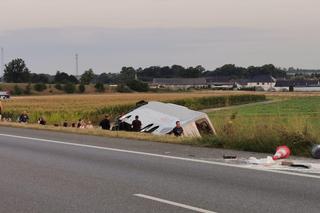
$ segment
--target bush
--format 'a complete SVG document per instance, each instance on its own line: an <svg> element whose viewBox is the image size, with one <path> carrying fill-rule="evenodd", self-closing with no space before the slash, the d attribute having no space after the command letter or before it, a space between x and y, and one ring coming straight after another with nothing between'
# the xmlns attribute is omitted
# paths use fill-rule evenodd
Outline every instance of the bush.
<svg viewBox="0 0 320 213"><path fill-rule="evenodd" d="M30 95L31 93L31 84L28 84L23 92L25 93L23 94Z"/></svg>
<svg viewBox="0 0 320 213"><path fill-rule="evenodd" d="M223 107L231 105L236 105L249 103L267 100L265 95L235 95L233 96L216 96L197 98L189 99L185 99L172 101L172 103L184 106L190 108L194 110L200 110L204 109L213 108Z"/></svg>
<svg viewBox="0 0 320 213"><path fill-rule="evenodd" d="M122 93L129 93L133 91L126 85L124 84L119 84L118 86L117 84L117 88L116 91Z"/></svg>
<svg viewBox="0 0 320 213"><path fill-rule="evenodd" d="M63 88L61 84L60 83L56 83L58 84L55 84L55 88L58 90L63 90Z"/></svg>
<svg viewBox="0 0 320 213"><path fill-rule="evenodd" d="M67 94L75 93L76 89L75 84L71 83L66 83L68 84L65 84L63 88L64 92L69 93Z"/></svg>
<svg viewBox="0 0 320 213"><path fill-rule="evenodd" d="M23 92L23 90L17 85L15 85L12 93L14 95L21 95Z"/></svg>
<svg viewBox="0 0 320 213"><path fill-rule="evenodd" d="M81 93L84 93L86 89L84 84L80 84L78 87L78 91Z"/></svg>
<svg viewBox="0 0 320 213"><path fill-rule="evenodd" d="M47 88L46 84L42 83L38 83L33 86L33 87L35 91L40 92L44 91L46 88L47 90Z"/></svg>
<svg viewBox="0 0 320 213"><path fill-rule="evenodd" d="M127 81L127 86L131 89L138 92L145 92L149 91L149 85L146 83L136 80L132 80L128 82Z"/></svg>
<svg viewBox="0 0 320 213"><path fill-rule="evenodd" d="M99 92L104 92L105 90L104 84L102 83L96 83L95 86L96 91Z"/></svg>

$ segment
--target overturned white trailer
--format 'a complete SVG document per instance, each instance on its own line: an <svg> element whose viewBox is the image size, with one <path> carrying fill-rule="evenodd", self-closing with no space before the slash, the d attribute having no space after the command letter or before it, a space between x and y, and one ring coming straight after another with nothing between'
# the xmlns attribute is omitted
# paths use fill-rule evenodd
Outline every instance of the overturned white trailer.
<svg viewBox="0 0 320 213"><path fill-rule="evenodd" d="M152 133L152 134L163 135L170 133L175 126L176 121L180 121L181 125L184 130L184 136L199 137L206 134L216 134L215 130L211 122L206 113L195 111L179 105L152 101L131 111L120 118L122 122L129 124L135 119L135 116L139 116L139 119L142 123L142 128L141 132Z"/></svg>

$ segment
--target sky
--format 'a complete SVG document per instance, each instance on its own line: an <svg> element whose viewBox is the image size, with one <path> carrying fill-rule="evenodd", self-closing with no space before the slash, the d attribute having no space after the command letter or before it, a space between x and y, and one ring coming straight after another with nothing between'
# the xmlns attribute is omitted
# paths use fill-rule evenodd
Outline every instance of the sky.
<svg viewBox="0 0 320 213"><path fill-rule="evenodd" d="M178 64L185 66L191 66L202 65L208 69L212 70L224 64L231 63L241 66L260 65L272 63L280 67L294 67L314 69L320 68L320 17L317 12L320 7L320 0L176 0L27 0L0 0L0 47L4 48L4 60L6 64L14 58L23 58L32 72L53 74L58 70L75 74L75 53L79 54L79 70L80 74L85 70L91 68L97 73L108 72L119 72L123 66L145 67L155 65L160 66Z"/></svg>

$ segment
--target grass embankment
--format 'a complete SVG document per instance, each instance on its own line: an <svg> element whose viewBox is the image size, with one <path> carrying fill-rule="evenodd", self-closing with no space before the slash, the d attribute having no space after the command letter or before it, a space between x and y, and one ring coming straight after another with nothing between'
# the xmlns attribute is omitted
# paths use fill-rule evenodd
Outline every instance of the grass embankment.
<svg viewBox="0 0 320 213"><path fill-rule="evenodd" d="M277 146L285 144L289 146L295 155L309 156L309 149L312 143L320 143L320 97L301 97L268 104L264 104L220 111L208 113L218 133L218 137L204 138L197 142L207 146L236 149L240 150L273 153Z"/></svg>
<svg viewBox="0 0 320 213"><path fill-rule="evenodd" d="M67 133L71 133L87 135L100 136L118 138L133 139L137 140L150 141L165 143L182 144L188 144L192 145L192 144L196 145L193 138L184 138L182 137L178 138L174 136L170 135L160 136L150 134L142 133L137 134L136 132L114 131L110 131L102 130L98 128L88 129L83 129L67 127L68 128L62 127L57 127L50 125L45 126L36 124L23 124L12 122L0 122L0 126L31 129L41 130L61 132Z"/></svg>

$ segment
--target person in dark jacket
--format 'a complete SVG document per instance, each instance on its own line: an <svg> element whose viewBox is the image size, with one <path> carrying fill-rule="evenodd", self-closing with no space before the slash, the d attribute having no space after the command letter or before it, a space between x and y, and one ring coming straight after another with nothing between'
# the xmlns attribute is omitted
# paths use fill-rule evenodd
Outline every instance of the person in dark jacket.
<svg viewBox="0 0 320 213"><path fill-rule="evenodd" d="M140 120L139 121L139 116L135 116L135 119L132 123L132 131L139 132L141 129L142 124Z"/></svg>
<svg viewBox="0 0 320 213"><path fill-rule="evenodd" d="M19 117L18 121L20 122L18 123L27 123L29 119L29 118L26 112L23 112Z"/></svg>
<svg viewBox="0 0 320 213"><path fill-rule="evenodd" d="M181 126L180 121L176 121L176 125L172 131L171 130L171 135L173 132L174 135L178 137L183 135L184 130L183 129Z"/></svg>
<svg viewBox="0 0 320 213"><path fill-rule="evenodd" d="M104 119L100 122L99 126L104 130L110 130L110 123L109 116L106 115Z"/></svg>

